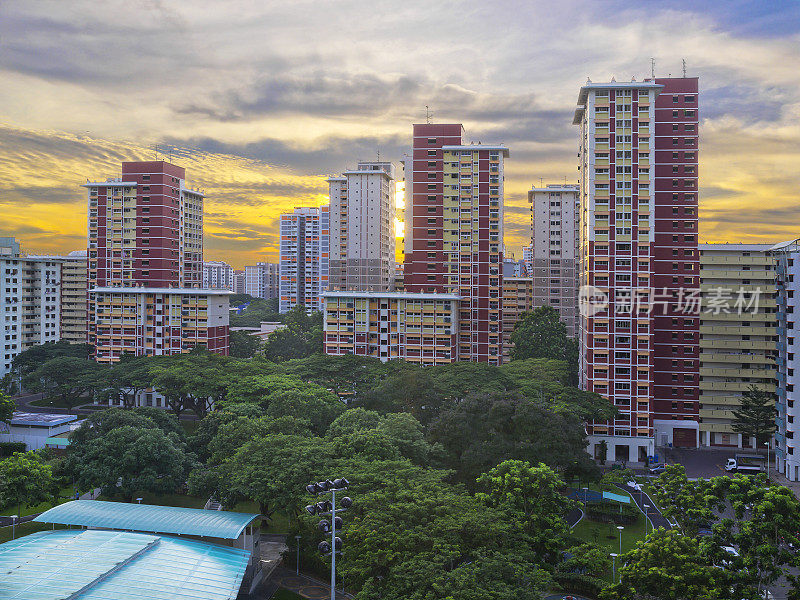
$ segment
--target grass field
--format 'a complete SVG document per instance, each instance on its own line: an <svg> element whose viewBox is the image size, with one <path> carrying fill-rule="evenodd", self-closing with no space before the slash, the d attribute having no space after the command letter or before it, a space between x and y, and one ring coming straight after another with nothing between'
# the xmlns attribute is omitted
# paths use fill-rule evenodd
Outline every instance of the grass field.
<svg viewBox="0 0 800 600"><path fill-rule="evenodd" d="M24 516L43 512L54 506L53 502L48 501L39 504L22 506L21 508L16 506L10 506L0 511L0 515L5 516L17 515ZM54 504L59 504L66 501L74 498L73 487L71 485L63 487L59 491L59 501Z"/></svg>
<svg viewBox="0 0 800 600"><path fill-rule="evenodd" d="M272 595L272 600L304 600L304 597L297 594L288 590L280 588L282 589L277 590L273 596ZM339 595L337 590L337 596Z"/></svg>

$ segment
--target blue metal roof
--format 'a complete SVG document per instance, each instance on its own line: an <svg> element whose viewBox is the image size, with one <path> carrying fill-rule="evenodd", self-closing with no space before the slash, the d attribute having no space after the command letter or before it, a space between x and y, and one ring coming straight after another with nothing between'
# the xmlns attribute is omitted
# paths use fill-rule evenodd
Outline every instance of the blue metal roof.
<svg viewBox="0 0 800 600"><path fill-rule="evenodd" d="M33 520L40 522L119 530L177 534L232 539L238 538L246 526L260 515L254 514L175 507L90 500L76 500L61 504L46 511Z"/></svg>
<svg viewBox="0 0 800 600"><path fill-rule="evenodd" d="M243 550L194 540L126 532L95 530L57 530L37 533L0 545L0 598L11 600L130 600L146 598L150 600L231 600L236 599L249 559L249 553Z"/></svg>

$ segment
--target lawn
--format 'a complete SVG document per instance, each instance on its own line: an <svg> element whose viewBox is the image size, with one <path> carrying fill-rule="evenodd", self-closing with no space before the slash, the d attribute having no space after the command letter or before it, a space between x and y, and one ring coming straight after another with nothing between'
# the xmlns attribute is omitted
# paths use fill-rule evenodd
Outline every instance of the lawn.
<svg viewBox="0 0 800 600"><path fill-rule="evenodd" d="M26 522L17 525L13 528L14 530L15 538L17 538L40 531L49 530L53 529L53 525L44 523L34 522ZM0 527L0 544L12 540L12 527ZM64 526L55 525L55 529L60 529L65 528Z"/></svg>
<svg viewBox="0 0 800 600"><path fill-rule="evenodd" d="M53 502L47 501L39 504L31 505L26 505L19 508L16 506L9 506L0 511L0 515L5 516L17 515L22 516L41 513L49 509L54 506ZM72 486L70 485L64 487L59 490L59 500L54 504L59 504L69 500L74 499L74 492Z"/></svg>
<svg viewBox="0 0 800 600"><path fill-rule="evenodd" d="M54 398L44 398L36 400L30 402L31 405L41 407L48 407L70 409L70 407L65 404L59 396ZM92 400L87 398L85 401L80 401L73 406L76 407L91 401Z"/></svg>
<svg viewBox="0 0 800 600"><path fill-rule="evenodd" d="M288 590L282 588L277 590L271 598L271 600L305 600L304 597L297 594ZM338 590L337 595L338 597Z"/></svg>

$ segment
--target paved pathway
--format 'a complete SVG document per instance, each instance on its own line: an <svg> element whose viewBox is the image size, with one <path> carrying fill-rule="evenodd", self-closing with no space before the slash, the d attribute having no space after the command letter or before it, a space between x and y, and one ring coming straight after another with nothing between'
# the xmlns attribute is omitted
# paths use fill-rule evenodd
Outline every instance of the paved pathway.
<svg viewBox="0 0 800 600"><path fill-rule="evenodd" d="M583 510L577 508L572 510L566 515L565 519L568 526L570 530L576 526L583 518L584 514Z"/></svg>
<svg viewBox="0 0 800 600"><path fill-rule="evenodd" d="M627 484L617 483L617 487L629 493L640 510L646 515L654 529L661 528L668 530L673 528L669 521L661 513L655 502L650 498L646 492L637 490L634 487ZM648 504L649 508L645 509L644 504Z"/></svg>
<svg viewBox="0 0 800 600"><path fill-rule="evenodd" d="M294 571L289 570L283 567L277 567L266 585L273 584L291 591L311 600L325 600L330 599L331 593L330 585L317 579L304 574L296 575ZM350 594L337 590L336 595L336 600L348 600L354 597Z"/></svg>

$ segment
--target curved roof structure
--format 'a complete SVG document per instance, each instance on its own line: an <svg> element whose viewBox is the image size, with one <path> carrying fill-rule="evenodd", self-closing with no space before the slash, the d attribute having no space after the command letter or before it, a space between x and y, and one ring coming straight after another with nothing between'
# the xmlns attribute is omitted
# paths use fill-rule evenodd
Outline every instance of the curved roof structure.
<svg viewBox="0 0 800 600"><path fill-rule="evenodd" d="M39 522L117 530L175 534L232 539L237 539L248 524L260 516L255 514L176 507L91 500L75 500L58 505L37 516L34 520Z"/></svg>
<svg viewBox="0 0 800 600"><path fill-rule="evenodd" d="M57 530L35 533L0 545L0 598L11 600L121 600L233 600L237 597L249 558L249 552L201 541L128 532L92 530Z"/></svg>

